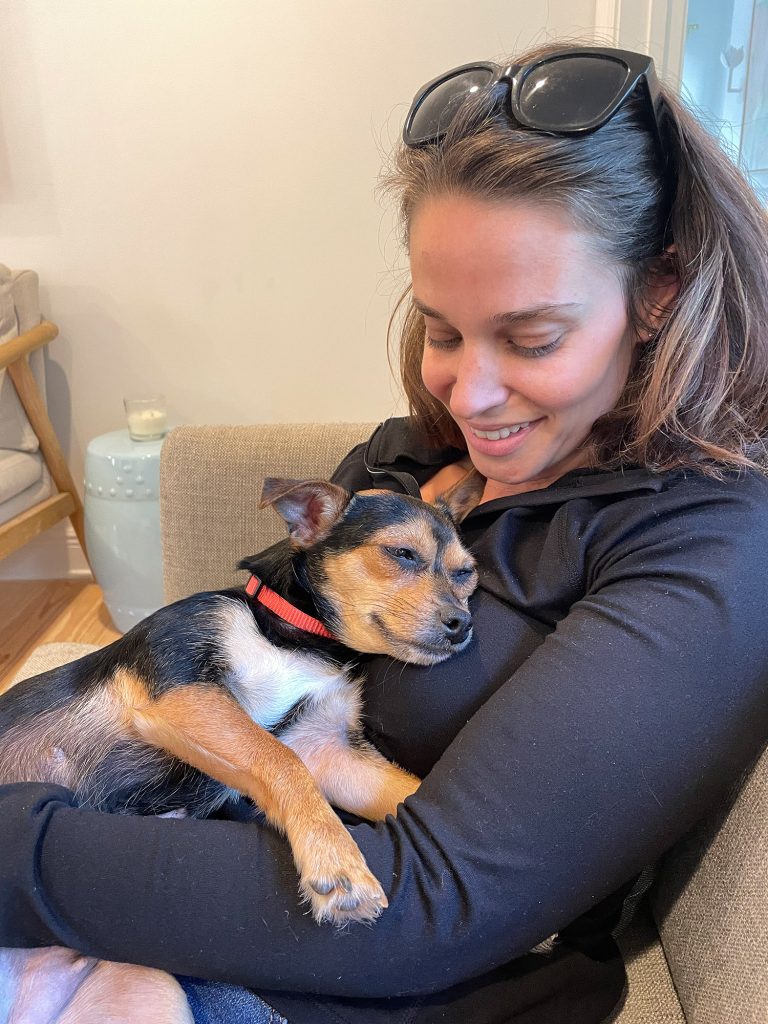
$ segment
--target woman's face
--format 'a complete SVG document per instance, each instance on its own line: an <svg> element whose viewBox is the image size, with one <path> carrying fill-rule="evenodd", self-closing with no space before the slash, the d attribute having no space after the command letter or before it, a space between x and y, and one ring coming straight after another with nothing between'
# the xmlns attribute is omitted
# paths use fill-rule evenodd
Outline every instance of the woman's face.
<svg viewBox="0 0 768 1024"><path fill-rule="evenodd" d="M471 461L489 482L484 499L546 486L564 473L588 462L582 445L596 419L615 406L628 377L636 339L630 329L620 282L615 272L590 244L590 237L576 229L560 211L504 203L498 204L456 195L431 198L417 209L410 226L410 257L414 302L424 315L427 329L421 373L427 390L446 407L464 435Z"/></svg>

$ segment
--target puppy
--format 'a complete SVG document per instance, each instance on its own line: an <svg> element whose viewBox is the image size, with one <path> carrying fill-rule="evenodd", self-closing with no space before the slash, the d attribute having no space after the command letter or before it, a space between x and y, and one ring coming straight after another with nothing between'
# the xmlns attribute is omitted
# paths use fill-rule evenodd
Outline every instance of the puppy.
<svg viewBox="0 0 768 1024"><path fill-rule="evenodd" d="M473 472L433 505L380 490L352 494L324 481L265 480L261 507L272 506L288 524L289 538L239 565L252 573L246 587L194 595L152 614L115 643L78 661L21 682L0 697L0 781L50 781L72 788L83 806L114 812L205 816L244 793L289 840L299 874L300 888L318 922L371 921L388 905L384 892L329 803L371 820L383 818L418 787L419 780L382 757L362 736L359 686L352 675L356 653L386 653L402 661L430 666L467 647L472 637L468 600L478 581L473 560L461 543L454 526L479 499L484 481ZM0 951L0 1024L191 1024L192 1016L177 980L161 971L92 959L66 949Z"/></svg>
<svg viewBox="0 0 768 1024"><path fill-rule="evenodd" d="M287 523L290 538L239 564L252 574L246 587L194 595L154 613L112 644L73 663L21 682L0 697L0 782L45 780L72 788L82 806L118 813L210 815L236 794L246 794L290 842L302 892L318 922L371 921L388 905L383 890L329 803L369 819L381 819L417 788L419 780L383 758L361 734L359 689L349 670L357 652L386 654L415 664L432 665L467 647L472 635L468 600L478 581L473 560L461 543L454 526L478 500L483 480L473 472L432 506L410 497L376 490L353 495L325 481L266 480L260 505L273 507Z"/></svg>

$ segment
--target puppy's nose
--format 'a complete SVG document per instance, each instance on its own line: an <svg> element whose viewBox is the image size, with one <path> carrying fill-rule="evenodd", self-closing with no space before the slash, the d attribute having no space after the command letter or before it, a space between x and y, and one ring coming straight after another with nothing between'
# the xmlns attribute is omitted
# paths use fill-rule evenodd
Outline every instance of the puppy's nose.
<svg viewBox="0 0 768 1024"><path fill-rule="evenodd" d="M461 644L468 636L471 626L471 616L469 612L452 605L442 605L438 612L444 633L453 645Z"/></svg>

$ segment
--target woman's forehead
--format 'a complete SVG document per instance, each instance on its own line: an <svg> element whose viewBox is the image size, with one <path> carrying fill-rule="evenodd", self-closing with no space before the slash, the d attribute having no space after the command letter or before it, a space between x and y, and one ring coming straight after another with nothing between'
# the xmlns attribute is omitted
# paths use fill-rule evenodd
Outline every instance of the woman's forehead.
<svg viewBox="0 0 768 1024"><path fill-rule="evenodd" d="M489 251L506 251L510 257L519 256L521 261L537 256L593 256L596 240L584 230L579 228L566 212L556 207L507 202L496 203L464 196L439 196L424 201L416 210L411 220L409 236L411 260L426 255L440 256L456 253L481 255Z"/></svg>
<svg viewBox="0 0 768 1024"><path fill-rule="evenodd" d="M414 295L427 316L437 312L450 320L452 307L468 302L485 307L488 318L546 307L559 307L563 316L574 312L573 307L617 280L604 255L599 255L589 235L575 227L563 212L547 207L534 208L523 204L495 203L463 197L450 196L431 199L420 205L411 223L410 256Z"/></svg>

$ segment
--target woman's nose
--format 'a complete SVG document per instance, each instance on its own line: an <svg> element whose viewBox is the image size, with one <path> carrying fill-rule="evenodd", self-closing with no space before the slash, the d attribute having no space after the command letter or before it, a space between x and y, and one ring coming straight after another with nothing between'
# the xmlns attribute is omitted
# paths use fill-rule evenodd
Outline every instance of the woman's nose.
<svg viewBox="0 0 768 1024"><path fill-rule="evenodd" d="M465 342L462 351L455 367L455 374L451 392L449 405L452 413L461 418L470 419L505 404L511 389L504 379L503 370L496 355L480 346Z"/></svg>

